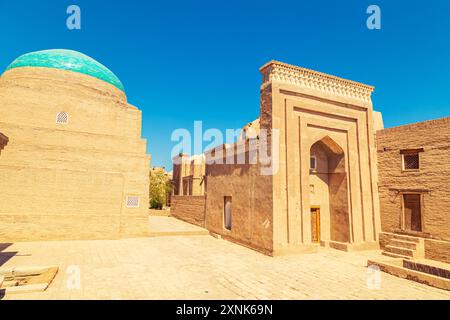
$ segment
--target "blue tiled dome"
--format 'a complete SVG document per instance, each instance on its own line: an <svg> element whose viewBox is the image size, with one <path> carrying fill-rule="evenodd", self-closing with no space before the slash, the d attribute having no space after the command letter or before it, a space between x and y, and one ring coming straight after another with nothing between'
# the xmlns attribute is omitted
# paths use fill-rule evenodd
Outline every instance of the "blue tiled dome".
<svg viewBox="0 0 450 320"><path fill-rule="evenodd" d="M84 74L100 79L113 85L122 91L125 91L122 83L114 73L100 63L86 55L76 51L59 49L54 49L52 50L46 50L28 53L19 57L10 64L7 68L7 70L23 67L43 67L67 70Z"/></svg>

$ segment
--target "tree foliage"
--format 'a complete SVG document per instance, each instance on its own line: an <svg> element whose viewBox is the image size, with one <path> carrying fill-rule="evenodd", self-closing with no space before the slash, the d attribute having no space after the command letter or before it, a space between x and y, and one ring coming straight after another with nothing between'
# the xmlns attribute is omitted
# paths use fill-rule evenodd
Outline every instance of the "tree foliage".
<svg viewBox="0 0 450 320"><path fill-rule="evenodd" d="M164 170L151 170L149 175L150 181L149 195L150 201L150 209L162 209L166 205L167 201L167 196L171 191L171 182Z"/></svg>

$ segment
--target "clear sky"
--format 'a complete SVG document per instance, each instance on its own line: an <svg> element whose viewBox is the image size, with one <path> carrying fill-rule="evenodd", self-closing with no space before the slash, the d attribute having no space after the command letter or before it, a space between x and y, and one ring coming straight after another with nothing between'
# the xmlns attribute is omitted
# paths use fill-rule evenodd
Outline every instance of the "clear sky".
<svg viewBox="0 0 450 320"><path fill-rule="evenodd" d="M373 100L375 109L382 112L386 127L442 117L450 116L450 0L408 1L404 0L278 1L212 0L197 1L89 0L0 0L0 70L4 70L10 62L23 53L45 49L62 48L81 51L109 67L123 81L129 101L143 110L143 136L148 139L148 150L152 155L152 165L171 168L172 130L179 128L192 129L194 120L203 120L203 128L239 128L259 116L259 89L261 78L258 68L268 61L274 59L376 86ZM66 26L66 8L74 3L81 8L81 30L69 31ZM381 7L382 30L368 30L366 9L371 3Z"/></svg>

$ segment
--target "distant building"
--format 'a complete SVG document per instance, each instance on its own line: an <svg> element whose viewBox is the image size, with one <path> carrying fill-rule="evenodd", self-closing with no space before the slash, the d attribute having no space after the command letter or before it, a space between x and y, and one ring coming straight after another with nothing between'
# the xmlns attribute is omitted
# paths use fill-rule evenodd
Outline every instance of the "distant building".
<svg viewBox="0 0 450 320"><path fill-rule="evenodd" d="M204 179L205 177L205 155L190 156L185 154L181 154L174 158L173 181L175 181L173 191L174 195L195 196L199 196L204 195L205 189Z"/></svg>
<svg viewBox="0 0 450 320"><path fill-rule="evenodd" d="M122 83L110 70L88 56L70 50L46 50L23 55L14 61L0 78L0 141L2 148L6 135L9 140L0 157L0 240L5 241L19 241L65 239L106 239L146 235L148 228L148 177L150 156L146 154L146 140L141 138L141 111L128 103Z"/></svg>
<svg viewBox="0 0 450 320"><path fill-rule="evenodd" d="M180 154L173 159L173 181L172 179L173 191L170 199L171 215L180 219L205 227L205 192L206 188L205 171L205 155L190 156L185 154Z"/></svg>
<svg viewBox="0 0 450 320"><path fill-rule="evenodd" d="M168 177L168 178L172 179L172 174L171 172L167 172L165 167L151 167L150 171L153 173L161 173Z"/></svg>

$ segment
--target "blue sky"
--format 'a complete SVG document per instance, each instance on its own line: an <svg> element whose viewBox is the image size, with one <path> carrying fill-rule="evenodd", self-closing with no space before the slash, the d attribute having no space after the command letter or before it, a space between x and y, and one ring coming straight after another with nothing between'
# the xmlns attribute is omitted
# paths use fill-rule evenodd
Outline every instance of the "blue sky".
<svg viewBox="0 0 450 320"><path fill-rule="evenodd" d="M121 80L125 86L129 102L143 110L143 136L148 139L148 150L152 155L152 165L171 167L170 153L174 144L170 138L173 130L179 128L192 129L194 120L203 120L203 128L239 128L258 117L260 76L258 68L268 61L275 59L376 86L373 100L375 109L383 112L386 127L442 117L450 115L450 0L411 1L401 0L283 1L207 0L162 1L40 0L0 0L0 70L4 70L10 62L23 53L44 49L63 48L80 51L96 59L111 69ZM66 8L72 4L80 5L82 16L82 30L70 31L66 28ZM380 6L382 14L382 30L368 30L366 26L366 8L373 3Z"/></svg>

